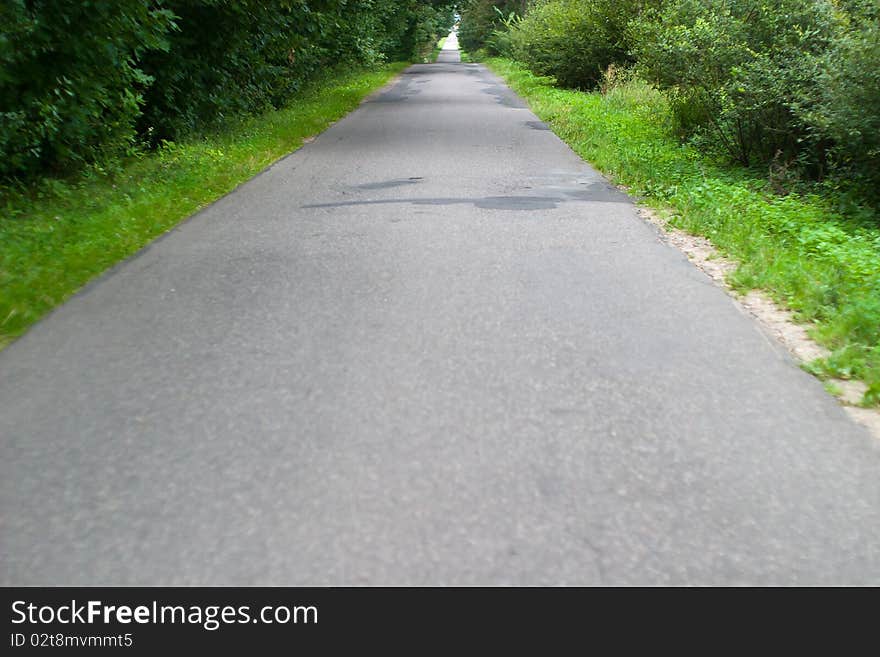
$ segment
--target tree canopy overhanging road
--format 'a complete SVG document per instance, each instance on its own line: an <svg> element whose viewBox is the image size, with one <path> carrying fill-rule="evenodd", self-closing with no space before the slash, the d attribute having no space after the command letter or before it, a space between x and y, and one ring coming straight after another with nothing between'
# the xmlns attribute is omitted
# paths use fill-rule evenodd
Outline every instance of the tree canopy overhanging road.
<svg viewBox="0 0 880 657"><path fill-rule="evenodd" d="M637 216L633 203L575 155L507 87L480 65L460 63L452 38L436 64L417 65L324 134L98 280L0 354L0 461L3 585L242 584L375 584L878 583L880 577L880 451L869 435L708 279Z"/></svg>

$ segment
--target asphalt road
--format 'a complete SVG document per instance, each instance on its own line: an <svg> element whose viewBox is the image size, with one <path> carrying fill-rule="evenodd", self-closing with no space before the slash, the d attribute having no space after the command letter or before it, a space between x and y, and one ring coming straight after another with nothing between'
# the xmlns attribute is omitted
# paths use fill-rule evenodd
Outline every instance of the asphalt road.
<svg viewBox="0 0 880 657"><path fill-rule="evenodd" d="M412 66L399 80L307 145L95 282L0 355L0 463L2 584L34 585L309 584L880 584L880 446L706 277L639 219L631 202L570 151L494 75L446 50L437 64Z"/></svg>

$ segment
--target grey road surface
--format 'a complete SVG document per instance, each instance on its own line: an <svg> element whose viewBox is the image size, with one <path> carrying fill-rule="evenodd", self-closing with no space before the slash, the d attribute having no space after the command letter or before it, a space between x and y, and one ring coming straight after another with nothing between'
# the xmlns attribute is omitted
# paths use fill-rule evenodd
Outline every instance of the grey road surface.
<svg viewBox="0 0 880 657"><path fill-rule="evenodd" d="M27 585L592 584L880 584L880 447L717 287L637 216L633 204L574 154L497 78L448 49L437 64L412 66L393 84L307 145L92 284L0 355L0 462L2 583Z"/></svg>

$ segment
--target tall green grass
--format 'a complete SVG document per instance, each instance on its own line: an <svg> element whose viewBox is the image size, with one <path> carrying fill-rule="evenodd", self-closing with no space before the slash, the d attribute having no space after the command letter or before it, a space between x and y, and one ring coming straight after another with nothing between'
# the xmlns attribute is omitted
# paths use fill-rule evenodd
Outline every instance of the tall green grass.
<svg viewBox="0 0 880 657"><path fill-rule="evenodd" d="M73 180L47 179L33 187L0 187L0 348L95 276L130 255L186 217L238 186L279 158L300 147L304 139L319 132L357 106L364 97L407 66L399 62L376 70L337 71L312 84L285 108L233 124L213 136L177 144L168 143L155 152L135 156L111 173L96 169Z"/></svg>
<svg viewBox="0 0 880 657"><path fill-rule="evenodd" d="M767 179L746 170L717 164L673 136L668 103L662 93L641 80L630 78L601 93L587 93L555 88L552 79L538 77L508 59L490 59L486 63L529 102L534 112L579 154L649 205L670 213L672 224L692 233L707 236L723 253L741 263L729 280L736 289L763 288L779 303L795 311L798 319L811 325L811 335L833 352L829 358L810 363L808 368L818 375L860 379L869 385L863 404L880 405L880 218L834 191L816 187L811 193L776 195L768 187Z"/></svg>

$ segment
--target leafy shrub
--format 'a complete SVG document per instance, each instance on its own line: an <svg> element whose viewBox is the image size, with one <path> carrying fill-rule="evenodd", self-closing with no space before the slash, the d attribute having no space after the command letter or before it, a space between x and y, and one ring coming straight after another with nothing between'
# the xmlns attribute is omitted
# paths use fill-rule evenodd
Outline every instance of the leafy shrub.
<svg viewBox="0 0 880 657"><path fill-rule="evenodd" d="M438 31L451 29L454 3L450 0L127 0L82 2L73 0L4 0L0 5L0 177L18 177L74 169L88 162L112 158L134 144L138 135L152 145L212 127L227 117L281 105L318 71L341 64L372 64L390 57L409 58L436 40Z"/></svg>
<svg viewBox="0 0 880 657"><path fill-rule="evenodd" d="M484 49L487 54L508 57L513 57L513 41L511 33L517 24L522 20L522 16L512 12L501 20L501 24L492 31L491 35L487 38ZM499 9L499 15L503 15Z"/></svg>
<svg viewBox="0 0 880 657"><path fill-rule="evenodd" d="M864 181L863 190L870 194L874 206L880 206L880 5L867 3L853 12L851 24L835 42L822 61L818 87L819 95L815 103L807 107L804 118L819 134L832 142L831 152L836 164L847 174Z"/></svg>
<svg viewBox="0 0 880 657"><path fill-rule="evenodd" d="M541 0L529 9L523 20L512 27L510 34L512 52L515 58L524 63L535 73L555 77L559 85L572 88L589 89L594 87L610 64L624 64L630 61L625 28L631 17L641 12L645 5L655 4L644 0Z"/></svg>
<svg viewBox="0 0 880 657"><path fill-rule="evenodd" d="M152 52L142 65L155 80L148 93L145 113L141 120L141 129L155 143L211 126L227 117L279 106L317 72L340 63L371 64L390 58L410 58L435 40L444 18L448 28L452 23L451 5L410 0L331 0L324 2L292 2L285 0L166 0L166 5L176 13L178 29L169 36L170 46L166 52Z"/></svg>
<svg viewBox="0 0 880 657"><path fill-rule="evenodd" d="M320 14L314 14L305 3L292 4L279 0L268 2L257 0L167 0L167 5L177 16L177 28L169 37L170 47L164 52L150 52L143 62L144 69L155 80L146 95L146 109L141 121L141 129L153 142L175 138L231 115L258 110L271 105L295 90L300 81L312 73L324 58L318 41L327 29Z"/></svg>
<svg viewBox="0 0 880 657"><path fill-rule="evenodd" d="M410 19L410 27L399 42L399 46L403 51L404 58L420 61L431 52L440 37L448 34L452 27L454 19L454 5L437 2L437 5L421 4L409 13Z"/></svg>
<svg viewBox="0 0 880 657"><path fill-rule="evenodd" d="M35 173L45 170L86 163L118 152L130 145L134 137L134 126L143 102L143 91L152 80L137 63L145 52L167 48L166 33L172 23L171 13L146 0L102 0L86 3L75 0L4 0L0 11L0 176Z"/></svg>
<svg viewBox="0 0 880 657"><path fill-rule="evenodd" d="M647 77L669 91L678 125L683 134L699 136L704 144L719 148L742 165L771 162L774 158L801 159L804 166L822 167L824 144L803 118L805 110L819 95L819 62L840 30L840 13L832 0L778 0L772 4L760 0L671 0L661 8L634 21L628 29L631 49Z"/></svg>
<svg viewBox="0 0 880 657"><path fill-rule="evenodd" d="M504 39L504 34L510 25L506 23L512 15L522 16L525 12L527 4L526 0L464 0L460 15L460 25L458 35L461 46L466 52L473 53L485 48L489 54L505 54L506 44L502 45L499 41Z"/></svg>

